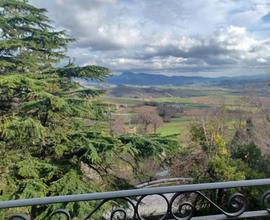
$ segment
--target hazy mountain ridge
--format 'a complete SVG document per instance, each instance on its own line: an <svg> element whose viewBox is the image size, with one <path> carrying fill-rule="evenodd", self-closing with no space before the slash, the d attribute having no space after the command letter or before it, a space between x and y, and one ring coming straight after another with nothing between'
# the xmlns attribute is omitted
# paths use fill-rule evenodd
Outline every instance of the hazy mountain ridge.
<svg viewBox="0 0 270 220"><path fill-rule="evenodd" d="M180 85L193 84L200 83L215 82L216 80L212 78L209 78L197 76L169 76L158 74L135 73L130 72L125 72L120 75L116 75L109 77L107 81L110 84L121 85L176 85L174 86Z"/></svg>
<svg viewBox="0 0 270 220"><path fill-rule="evenodd" d="M163 85L167 85L180 86L194 84L203 84L220 85L224 85L229 84L227 85L241 84L260 83L266 81L268 77L266 75L248 76L226 77L220 77L214 78L198 76L169 76L158 74L135 73L131 72L125 72L120 75L113 75L107 79L107 83L115 85L137 85L141 86L146 85L156 85L158 86Z"/></svg>

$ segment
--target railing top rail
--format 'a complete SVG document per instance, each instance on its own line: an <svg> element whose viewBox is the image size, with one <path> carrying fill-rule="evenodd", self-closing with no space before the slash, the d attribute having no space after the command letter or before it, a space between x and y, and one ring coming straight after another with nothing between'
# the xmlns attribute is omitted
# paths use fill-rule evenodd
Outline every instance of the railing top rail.
<svg viewBox="0 0 270 220"><path fill-rule="evenodd" d="M44 205L58 203L89 201L107 199L112 199L128 197L137 196L159 194L163 194L181 192L187 192L204 190L233 188L244 187L257 186L270 185L270 179L259 179L255 180L244 180L240 181L218 182L212 183L190 184L180 185L176 186L158 187L140 189L124 190L120 191L102 192L85 194L71 195L59 196L39 198L29 199L16 200L4 201L0 202L0 209L9 208L28 206L39 205Z"/></svg>

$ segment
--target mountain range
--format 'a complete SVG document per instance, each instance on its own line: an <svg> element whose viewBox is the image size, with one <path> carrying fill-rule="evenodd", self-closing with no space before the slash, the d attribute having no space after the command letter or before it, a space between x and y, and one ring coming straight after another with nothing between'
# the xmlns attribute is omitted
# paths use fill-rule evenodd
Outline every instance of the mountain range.
<svg viewBox="0 0 270 220"><path fill-rule="evenodd" d="M151 86L158 85L156 86L164 85L181 86L186 85L197 84L224 85L252 84L265 82L267 79L269 82L267 75L246 76L226 77L220 77L214 78L198 76L169 76L158 74L135 73L131 72L124 72L119 75L114 75L109 77L106 82L113 85L130 85L147 86Z"/></svg>

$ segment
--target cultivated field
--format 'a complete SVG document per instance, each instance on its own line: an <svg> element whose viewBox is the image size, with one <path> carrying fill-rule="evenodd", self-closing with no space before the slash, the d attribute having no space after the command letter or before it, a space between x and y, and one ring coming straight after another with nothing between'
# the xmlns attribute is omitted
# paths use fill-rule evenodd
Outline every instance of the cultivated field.
<svg viewBox="0 0 270 220"><path fill-rule="evenodd" d="M164 105L167 108L175 107L182 110L175 114L167 121L165 120L155 131L163 136L176 135L184 145L186 135L187 135L191 124L203 118L211 117L216 114L216 112L223 108L226 113L226 124L229 130L233 132L235 125L235 120L237 120L244 115L257 113L259 105L270 106L270 100L265 91L263 96L249 88L247 91L227 88L217 87L190 86L188 87L172 87L168 86L164 87L137 87L119 86L110 90L105 97L102 97L107 103L115 107L113 114L117 116L117 121L121 116L125 118L125 123L134 133L134 126L132 119L136 113L137 109L145 107L155 109L158 111L159 107ZM252 103L247 103L246 99L250 99L248 102L252 102L252 99L256 99L260 104Z"/></svg>

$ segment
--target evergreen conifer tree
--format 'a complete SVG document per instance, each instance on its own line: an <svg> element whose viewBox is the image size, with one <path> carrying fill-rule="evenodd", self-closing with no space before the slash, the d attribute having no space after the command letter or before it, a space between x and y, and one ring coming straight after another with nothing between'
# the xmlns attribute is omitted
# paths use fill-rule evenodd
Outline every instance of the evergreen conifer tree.
<svg viewBox="0 0 270 220"><path fill-rule="evenodd" d="M31 5L25 0L0 0L0 155L0 199L4 200L84 193L103 190L121 188L125 182L111 171L111 163L121 159L121 155L127 155L135 161L147 157L155 155L163 155L175 144L174 140L152 136L147 138L140 136L123 136L116 138L109 135L101 125L106 120L107 110L106 106L95 98L104 91L85 88L74 81L74 77L88 78L98 80L102 80L110 74L110 70L103 67L90 65L81 67L69 62L65 67L55 67L57 63L65 57L67 45L73 40L62 31L55 31L51 25L45 9L39 9ZM35 219L42 219L50 213L53 208L66 206L61 204L56 206L33 207L21 209ZM93 204L89 203L81 203L77 204L68 204L67 207L73 216L80 216L85 214ZM85 170L90 170L101 179L101 184L97 184Z"/></svg>

